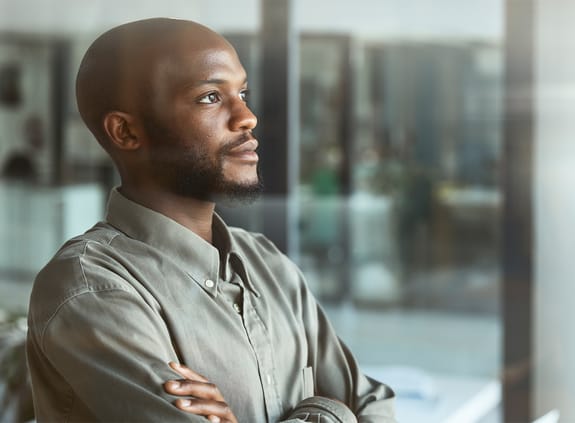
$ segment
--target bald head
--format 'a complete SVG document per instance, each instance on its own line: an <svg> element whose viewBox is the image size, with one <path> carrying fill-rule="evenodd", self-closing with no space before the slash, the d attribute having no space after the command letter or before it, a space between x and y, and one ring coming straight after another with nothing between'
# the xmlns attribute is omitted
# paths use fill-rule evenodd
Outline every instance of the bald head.
<svg viewBox="0 0 575 423"><path fill-rule="evenodd" d="M81 63L76 82L76 94L79 111L85 123L101 144L108 150L109 140L103 125L103 119L109 111L120 111L128 113L140 113L155 100L154 76L157 68L161 63L178 55L183 45L201 50L215 46L232 48L223 37L206 27L194 22L167 18L154 18L128 23L114 28L106 32L94 41L87 51Z"/></svg>

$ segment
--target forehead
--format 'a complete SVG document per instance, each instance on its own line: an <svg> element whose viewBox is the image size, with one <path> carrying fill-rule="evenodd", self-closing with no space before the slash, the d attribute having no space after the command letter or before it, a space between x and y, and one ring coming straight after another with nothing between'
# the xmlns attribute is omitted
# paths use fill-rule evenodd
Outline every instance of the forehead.
<svg viewBox="0 0 575 423"><path fill-rule="evenodd" d="M174 48L158 60L153 73L156 87L170 90L188 88L210 81L218 80L223 83L243 83L246 78L246 73L234 49L224 40L206 45L200 45L184 40L177 44Z"/></svg>

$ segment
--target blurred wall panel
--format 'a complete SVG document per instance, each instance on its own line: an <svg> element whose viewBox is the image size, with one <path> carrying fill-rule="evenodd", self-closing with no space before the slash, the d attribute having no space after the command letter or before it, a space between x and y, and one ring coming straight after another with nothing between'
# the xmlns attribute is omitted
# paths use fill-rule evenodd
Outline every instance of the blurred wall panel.
<svg viewBox="0 0 575 423"><path fill-rule="evenodd" d="M575 215L575 143L573 139L575 132L575 49L575 2L560 0L535 0L534 4L537 12L535 26L537 30L535 40L536 45L535 90L536 99L535 166L535 251L534 326L534 416L538 417L554 409L560 410L562 422L575 422L575 360L575 337L573 333L573 322L575 306L574 264L573 255L575 251L575 232L573 220Z"/></svg>

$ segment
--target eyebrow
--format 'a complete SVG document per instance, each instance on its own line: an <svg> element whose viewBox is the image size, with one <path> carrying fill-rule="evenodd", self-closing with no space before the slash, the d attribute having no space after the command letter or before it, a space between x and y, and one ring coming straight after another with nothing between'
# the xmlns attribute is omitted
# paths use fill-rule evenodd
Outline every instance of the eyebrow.
<svg viewBox="0 0 575 423"><path fill-rule="evenodd" d="M197 89L205 85L224 85L230 81L225 79L219 78L213 78L209 79L192 81L185 82L174 86L174 89L178 92L187 92L191 90ZM248 80L247 75L241 84L247 86Z"/></svg>
<svg viewBox="0 0 575 423"><path fill-rule="evenodd" d="M200 80L194 83L193 83L189 85L193 87L210 84L221 85L229 82L229 80L223 79L213 78L215 79ZM247 84L248 80L247 76L242 83L242 85Z"/></svg>

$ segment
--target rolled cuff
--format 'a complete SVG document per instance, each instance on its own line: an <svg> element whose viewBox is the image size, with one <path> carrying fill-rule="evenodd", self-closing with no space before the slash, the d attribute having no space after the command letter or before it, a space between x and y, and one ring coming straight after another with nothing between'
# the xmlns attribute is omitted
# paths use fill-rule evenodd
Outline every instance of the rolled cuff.
<svg viewBox="0 0 575 423"><path fill-rule="evenodd" d="M324 397L316 396L305 399L298 404L288 418L288 421L318 422L325 423L357 423L357 419L350 409L344 403Z"/></svg>

